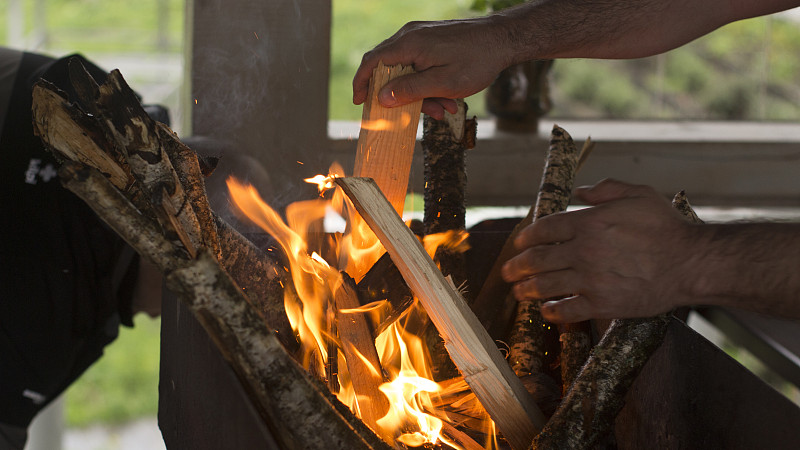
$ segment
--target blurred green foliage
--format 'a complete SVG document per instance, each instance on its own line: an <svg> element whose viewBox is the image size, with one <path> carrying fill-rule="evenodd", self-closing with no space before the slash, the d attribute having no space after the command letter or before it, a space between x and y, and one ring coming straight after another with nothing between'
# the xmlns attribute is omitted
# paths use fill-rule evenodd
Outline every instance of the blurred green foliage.
<svg viewBox="0 0 800 450"><path fill-rule="evenodd" d="M106 347L103 357L86 371L66 392L65 418L68 426L78 427L100 422L105 423L121 423L143 416L153 416L157 413L160 330L160 320L154 320L142 314L135 316L135 326L131 328L121 327L119 337L110 345Z"/></svg>

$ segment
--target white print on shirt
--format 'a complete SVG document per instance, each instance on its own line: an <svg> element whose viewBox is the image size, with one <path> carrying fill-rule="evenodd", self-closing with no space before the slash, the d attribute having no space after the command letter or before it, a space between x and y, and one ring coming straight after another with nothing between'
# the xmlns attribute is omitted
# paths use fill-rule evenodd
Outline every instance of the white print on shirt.
<svg viewBox="0 0 800 450"><path fill-rule="evenodd" d="M47 398L46 396L42 394L29 389L25 389L22 395L27 398L31 400L34 404L39 405L45 402Z"/></svg>
<svg viewBox="0 0 800 450"><path fill-rule="evenodd" d="M40 169L41 159L35 158L30 160L28 168L25 173L25 183L36 185L38 181L36 177L38 175L41 180L48 182L55 177L57 173L52 164L48 164L42 169Z"/></svg>

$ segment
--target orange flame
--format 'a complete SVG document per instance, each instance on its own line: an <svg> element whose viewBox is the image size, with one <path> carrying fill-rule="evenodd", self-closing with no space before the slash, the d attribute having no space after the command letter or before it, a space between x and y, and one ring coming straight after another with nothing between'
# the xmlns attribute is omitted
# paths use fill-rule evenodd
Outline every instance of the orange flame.
<svg viewBox="0 0 800 450"><path fill-rule="evenodd" d="M339 371L326 375L338 379L338 398L360 416L357 396L353 389L342 346L351 344L338 341L331 328L333 321L333 292L343 282L339 270L345 267L350 274L364 274L384 252L381 244L341 191L337 188L330 198L296 202L286 208L286 221L263 201L253 187L244 185L231 176L227 182L233 204L249 219L275 238L287 256L289 263L287 271L291 275L295 294L289 289L285 290L284 304L290 323L302 346L302 365L317 374L326 374L327 363L335 359ZM382 367L368 366L375 376L382 376L382 368L391 380L379 388L387 397L391 406L389 412L377 421L379 435L390 440L392 436L399 442L408 446L442 443L459 448L442 434L442 417L447 418L445 413L432 415L427 412L435 410L433 398L438 398L439 386L433 379L426 347L420 338L406 329L410 319L424 317L424 311L417 302L402 317L391 324L376 338L375 344ZM331 210L348 220L345 236L338 236L333 256L323 251L324 245L310 232ZM340 310L339 314L365 314L375 325L385 320L391 307L388 301L380 300L358 308ZM462 251L466 244L464 232L429 236L425 246L431 254L437 246L443 245ZM333 177L345 175L339 165L331 167L331 176L319 175L305 180L319 186L321 193L333 187ZM356 353L364 363L368 365L368 359ZM321 254L329 255L328 261Z"/></svg>

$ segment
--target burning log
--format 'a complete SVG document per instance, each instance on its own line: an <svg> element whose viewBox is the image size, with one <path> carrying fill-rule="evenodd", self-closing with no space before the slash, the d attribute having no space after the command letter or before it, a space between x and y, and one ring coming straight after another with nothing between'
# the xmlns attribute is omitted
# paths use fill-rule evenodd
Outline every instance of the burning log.
<svg viewBox="0 0 800 450"><path fill-rule="evenodd" d="M288 354L252 307L247 299L210 254L202 252L196 260L189 259L188 254L163 237L155 224L141 215L132 204L97 171L73 162L66 162L58 172L63 183L92 207L95 212L142 255L166 274L171 288L182 294L181 299L194 311L225 357L232 365L256 401L257 408L287 448L389 448L381 441L367 433L354 433L356 418L343 416L331 403L335 401L325 395Z"/></svg>
<svg viewBox="0 0 800 450"><path fill-rule="evenodd" d="M378 433L383 435L384 439L391 442L394 436L387 435L377 423L389 410L389 404L385 395L379 389L384 380L381 370L381 364L374 343L373 335L363 314L353 310L361 306L358 296L358 289L353 279L343 272L341 285L335 290L334 295L336 310L336 325L341 341L341 347L346 359L349 375L356 395L361 416L365 423Z"/></svg>
<svg viewBox="0 0 800 450"><path fill-rule="evenodd" d="M257 247L218 216L214 216L222 257L219 261L262 315L270 328L274 330L280 340L290 353L297 350L298 344L283 306L285 297L297 298L282 263Z"/></svg>
<svg viewBox="0 0 800 450"><path fill-rule="evenodd" d="M376 337L381 333L392 323L399 319L414 304L414 296L388 253L385 253L370 269L358 284L359 297L362 301L362 305L376 301L385 300L390 304L390 311L386 316L375 328L372 335Z"/></svg>
<svg viewBox="0 0 800 450"><path fill-rule="evenodd" d="M372 180L361 178L337 178L336 182L353 202L357 210L377 235L443 337L447 350L469 385L514 450L527 448L537 432L544 425L544 416L500 353L493 341L453 286L447 282L419 242L398 216Z"/></svg>
<svg viewBox="0 0 800 450"><path fill-rule="evenodd" d="M546 426L533 442L532 449L566 448L571 449L592 449L613 427L615 418L624 405L624 397L640 371L653 353L662 343L666 332L670 314L666 313L652 318L614 320L601 340L595 348L559 407ZM693 223L702 223L692 209L683 190L673 198L673 206Z"/></svg>

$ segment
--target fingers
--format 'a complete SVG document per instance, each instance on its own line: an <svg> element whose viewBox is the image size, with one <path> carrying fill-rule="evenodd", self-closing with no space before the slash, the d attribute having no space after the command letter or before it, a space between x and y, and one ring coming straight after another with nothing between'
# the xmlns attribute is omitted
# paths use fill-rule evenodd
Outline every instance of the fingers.
<svg viewBox="0 0 800 450"><path fill-rule="evenodd" d="M503 265L501 274L506 281L511 282L518 281L531 276L545 272L552 272L566 269L570 266L572 258L565 246L559 245L540 245L525 249L517 255L509 260Z"/></svg>
<svg viewBox="0 0 800 450"><path fill-rule="evenodd" d="M521 249L533 246L561 242L565 242L575 237L575 230L573 226L574 217L582 215L581 210L569 213L559 213L537 219L536 222L524 228L518 235L514 241L516 248Z"/></svg>
<svg viewBox="0 0 800 450"><path fill-rule="evenodd" d="M578 198L590 205L595 205L625 198L643 197L656 195L655 191L649 186L628 184L614 179L605 179L592 186L584 186L576 188L575 193Z"/></svg>
<svg viewBox="0 0 800 450"><path fill-rule="evenodd" d="M579 282L576 272L572 270L561 270L559 271L541 273L519 281L513 287L513 291L514 295L517 300L526 300L563 297L577 291Z"/></svg>
<svg viewBox="0 0 800 450"><path fill-rule="evenodd" d="M592 303L585 297L579 295L558 300L543 303L540 310L543 318L547 321L555 323L573 323L591 319L595 316Z"/></svg>

